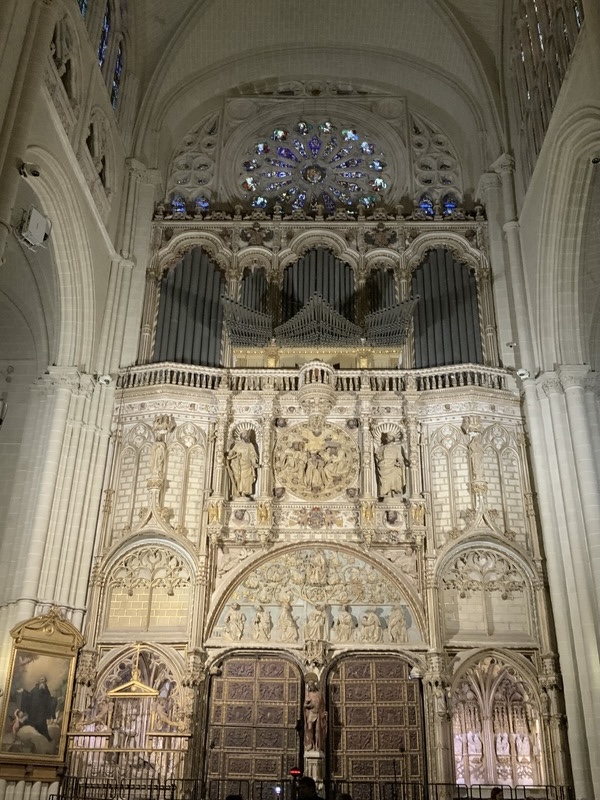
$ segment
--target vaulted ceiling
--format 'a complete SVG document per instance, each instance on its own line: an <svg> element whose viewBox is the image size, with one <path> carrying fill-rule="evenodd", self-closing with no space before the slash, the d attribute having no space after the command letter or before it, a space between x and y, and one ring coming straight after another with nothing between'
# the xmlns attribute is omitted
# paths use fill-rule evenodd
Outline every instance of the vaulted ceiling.
<svg viewBox="0 0 600 800"><path fill-rule="evenodd" d="M159 0L137 0L126 5L135 72L140 82L141 106L136 120L136 155L163 170L179 140L196 122L231 96L272 92L292 81L339 82L368 93L405 96L413 109L429 115L482 150L482 161L494 159L504 139L499 79L502 48L502 20L505 4L496 0L335 0L304 0L300 3L271 0L182 0L167 4Z"/></svg>

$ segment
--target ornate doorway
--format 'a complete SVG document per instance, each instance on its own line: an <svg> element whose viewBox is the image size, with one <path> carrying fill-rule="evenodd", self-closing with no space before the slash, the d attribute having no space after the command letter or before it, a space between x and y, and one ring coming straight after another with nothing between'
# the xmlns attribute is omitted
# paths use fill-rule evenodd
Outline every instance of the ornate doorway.
<svg viewBox="0 0 600 800"><path fill-rule="evenodd" d="M366 800L371 797L373 784L378 784L382 790L385 784L406 783L421 783L425 781L425 752L423 736L422 706L418 682L409 679L409 665L400 659L382 656L355 656L341 661L333 668L328 677L330 731L328 739L328 769L332 782L346 784L354 800Z"/></svg>
<svg viewBox="0 0 600 800"><path fill-rule="evenodd" d="M246 797L252 796L249 790L255 784L279 782L299 761L299 741L296 724L300 716L301 673L297 667L283 658L276 656L258 655L234 657L225 661L220 675L213 677L211 685L208 734L207 795L212 800L225 797L229 793L241 793Z"/></svg>

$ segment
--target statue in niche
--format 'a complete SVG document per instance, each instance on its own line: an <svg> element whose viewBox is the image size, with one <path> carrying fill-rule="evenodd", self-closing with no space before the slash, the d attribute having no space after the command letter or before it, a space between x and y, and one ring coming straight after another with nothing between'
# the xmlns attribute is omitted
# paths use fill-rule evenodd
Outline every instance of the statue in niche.
<svg viewBox="0 0 600 800"><path fill-rule="evenodd" d="M378 482L378 497L382 499L386 497L403 496L406 486L406 467L408 463L404 447L401 442L400 435L395 435L391 433L384 433L381 438L382 444L375 450L375 458Z"/></svg>
<svg viewBox="0 0 600 800"><path fill-rule="evenodd" d="M227 468L232 484L232 490L234 497L251 497L257 472L258 458L256 449L251 439L251 433L247 430L242 430L227 454Z"/></svg>
<svg viewBox="0 0 600 800"><path fill-rule="evenodd" d="M272 622L270 612L265 610L261 604L256 607L256 613L254 621L254 638L258 641L267 641L271 639Z"/></svg>
<svg viewBox="0 0 600 800"><path fill-rule="evenodd" d="M378 643L382 641L383 633L380 619L373 608L368 608L361 618L361 621L359 631L359 640L365 643Z"/></svg>
<svg viewBox="0 0 600 800"><path fill-rule="evenodd" d="M306 688L306 694L304 704L304 745L305 751L323 751L327 729L327 715L323 695L315 681L308 681Z"/></svg>
<svg viewBox="0 0 600 800"><path fill-rule="evenodd" d="M352 641L356 625L353 617L349 610L349 606L343 606L338 615L334 623L334 630L337 643L346 643Z"/></svg>
<svg viewBox="0 0 600 800"><path fill-rule="evenodd" d="M505 731L497 734L496 739L496 753L498 757L505 757L510 755L510 747L508 735Z"/></svg>
<svg viewBox="0 0 600 800"><path fill-rule="evenodd" d="M285 602L282 606L278 622L277 630L278 634L278 639L283 642L296 642L298 639L298 626L292 614L292 609L289 603Z"/></svg>
<svg viewBox="0 0 600 800"><path fill-rule="evenodd" d="M152 448L151 461L151 478L156 480L163 481L166 473L165 467L167 450L165 441L168 434L172 432L176 427L174 419L171 415L165 414L160 414L155 417L153 424L153 430L155 441Z"/></svg>
<svg viewBox="0 0 600 800"><path fill-rule="evenodd" d="M530 741L528 736L523 734L517 734L515 738L515 742L517 753L517 757L519 762L525 762L530 760L531 749L530 746Z"/></svg>
<svg viewBox="0 0 600 800"><path fill-rule="evenodd" d="M326 606L321 604L315 604L315 610L308 615L303 631L305 641L320 641L325 639L325 632L327 621Z"/></svg>
<svg viewBox="0 0 600 800"><path fill-rule="evenodd" d="M471 731L467 731L467 750L469 755L482 755L482 742L479 733Z"/></svg>
<svg viewBox="0 0 600 800"><path fill-rule="evenodd" d="M405 615L402 606L397 606L392 611L388 619L388 626L390 641L394 643L408 642L408 633Z"/></svg>
<svg viewBox="0 0 600 800"><path fill-rule="evenodd" d="M471 469L471 476L473 481L480 481L484 480L484 453L481 429L481 421L479 417L475 416L468 416L464 418L462 427L463 431L469 438L468 450Z"/></svg>
<svg viewBox="0 0 600 800"><path fill-rule="evenodd" d="M225 636L233 641L240 641L243 635L246 619L245 615L241 610L239 605L237 602L233 602L228 613L225 618Z"/></svg>

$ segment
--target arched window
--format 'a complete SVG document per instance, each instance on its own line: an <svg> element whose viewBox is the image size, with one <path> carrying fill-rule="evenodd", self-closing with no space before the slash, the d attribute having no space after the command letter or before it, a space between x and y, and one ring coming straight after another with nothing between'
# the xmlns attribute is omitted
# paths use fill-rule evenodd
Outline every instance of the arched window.
<svg viewBox="0 0 600 800"><path fill-rule="evenodd" d="M99 64L102 69L105 62L109 42L111 27L111 19L110 4L107 3L103 18L97 54Z"/></svg>
<svg viewBox="0 0 600 800"><path fill-rule="evenodd" d="M85 17L88 9L88 0L78 0L78 4L80 12L83 17Z"/></svg>
<svg viewBox="0 0 600 800"><path fill-rule="evenodd" d="M124 56L123 51L123 44L121 40L118 48L113 72L111 88L111 96L110 98L113 109L117 108L119 101L121 85L123 73Z"/></svg>
<svg viewBox="0 0 600 800"><path fill-rule="evenodd" d="M195 248L173 269L165 273L161 282L160 297L155 340L154 361L171 361L180 363L213 366L220 366L221 338L223 311L221 298L224 288L224 279L222 273L202 248Z"/></svg>
<svg viewBox="0 0 600 800"><path fill-rule="evenodd" d="M469 267L455 260L450 252L441 247L429 252L423 262L413 275L412 294L419 297L416 307L414 329L415 351L415 368L421 368L466 363L483 363L476 279Z"/></svg>

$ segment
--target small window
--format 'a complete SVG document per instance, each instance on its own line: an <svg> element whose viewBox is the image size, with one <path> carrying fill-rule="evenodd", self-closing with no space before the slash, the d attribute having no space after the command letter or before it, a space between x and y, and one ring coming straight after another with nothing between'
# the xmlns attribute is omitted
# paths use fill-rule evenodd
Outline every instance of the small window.
<svg viewBox="0 0 600 800"><path fill-rule="evenodd" d="M83 17L85 17L88 9L88 0L78 0L78 4L80 12Z"/></svg>
<svg viewBox="0 0 600 800"><path fill-rule="evenodd" d="M111 104L114 110L116 109L119 101L119 96L122 78L123 68L123 48L121 43L118 48L113 75L111 89Z"/></svg>
<svg viewBox="0 0 600 800"><path fill-rule="evenodd" d="M101 68L104 64L107 52L111 25L110 7L107 3L103 19L99 45L98 48L98 61Z"/></svg>

